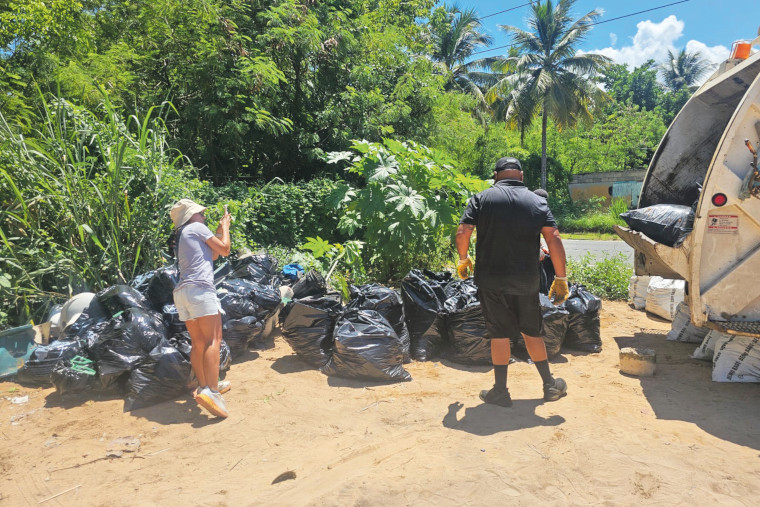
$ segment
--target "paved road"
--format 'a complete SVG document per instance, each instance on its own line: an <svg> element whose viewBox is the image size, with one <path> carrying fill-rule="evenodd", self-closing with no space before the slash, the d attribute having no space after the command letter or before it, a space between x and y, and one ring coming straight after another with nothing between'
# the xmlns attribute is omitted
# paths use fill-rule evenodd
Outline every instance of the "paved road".
<svg viewBox="0 0 760 507"><path fill-rule="evenodd" d="M603 258L606 256L614 256L620 253L625 254L628 259L633 263L633 249L628 244L621 240L598 241L596 240L573 240L563 239L563 243L566 251L567 257L574 260L580 260L586 253L590 253L597 258Z"/></svg>

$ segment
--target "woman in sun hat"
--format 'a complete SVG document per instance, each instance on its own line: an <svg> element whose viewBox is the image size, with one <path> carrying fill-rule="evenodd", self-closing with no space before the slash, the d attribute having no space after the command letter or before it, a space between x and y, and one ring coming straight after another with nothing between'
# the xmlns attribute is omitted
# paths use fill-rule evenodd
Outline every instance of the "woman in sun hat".
<svg viewBox="0 0 760 507"><path fill-rule="evenodd" d="M196 402L217 417L227 417L227 410L220 391L229 391L229 382L222 384L218 381L220 348L222 336L221 306L217 297L214 282L213 261L220 256L229 256L231 246L229 232L231 217L226 210L214 235L205 224L204 207L189 199L181 199L172 206L170 215L175 227L175 252L178 262L180 277L173 294L180 320L185 322L192 341L191 364L199 384L195 396Z"/></svg>

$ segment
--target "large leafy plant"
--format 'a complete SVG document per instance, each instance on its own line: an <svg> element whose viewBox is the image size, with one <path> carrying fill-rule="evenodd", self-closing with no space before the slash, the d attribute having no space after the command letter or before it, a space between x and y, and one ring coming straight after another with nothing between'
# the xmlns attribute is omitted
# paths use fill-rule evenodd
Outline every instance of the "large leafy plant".
<svg viewBox="0 0 760 507"><path fill-rule="evenodd" d="M410 141L405 143L387 139L382 144L359 141L353 143L352 151L330 153L327 157L328 164L349 161L347 181L337 182L329 199L333 206L346 209L339 223L340 231L365 241L369 264L378 278L389 280L401 276L410 268L424 264L430 266L443 261L451 249L451 240L463 207L469 197L487 186L486 182L461 173L434 151L422 145Z"/></svg>

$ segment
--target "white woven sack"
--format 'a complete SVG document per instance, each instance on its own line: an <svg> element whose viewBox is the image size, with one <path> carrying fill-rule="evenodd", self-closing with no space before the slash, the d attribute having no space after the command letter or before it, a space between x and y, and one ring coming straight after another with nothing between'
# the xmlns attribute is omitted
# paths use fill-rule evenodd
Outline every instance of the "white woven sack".
<svg viewBox="0 0 760 507"><path fill-rule="evenodd" d="M713 363L712 380L716 382L747 382L760 383L760 338L738 335L728 335L727 339L722 338L717 341Z"/></svg>
<svg viewBox="0 0 760 507"><path fill-rule="evenodd" d="M676 312L671 329L668 333L666 339L672 341L691 343L701 343L709 330L708 328L694 326L690 320L689 306L684 300L677 305Z"/></svg>
<svg viewBox="0 0 760 507"><path fill-rule="evenodd" d="M656 276L652 276L647 289L646 308L647 311L666 319L672 321L675 317L677 305L684 300L685 280L680 280L666 279Z"/></svg>
<svg viewBox="0 0 760 507"><path fill-rule="evenodd" d="M710 330L704 338L699 347L697 347L691 357L694 359L712 362L714 356L715 347L717 342L722 339L724 341L730 338L730 335L714 330Z"/></svg>
<svg viewBox="0 0 760 507"><path fill-rule="evenodd" d="M644 310L646 306L647 290L651 276L640 276L634 275L629 279L628 294L628 303L633 305L636 310Z"/></svg>

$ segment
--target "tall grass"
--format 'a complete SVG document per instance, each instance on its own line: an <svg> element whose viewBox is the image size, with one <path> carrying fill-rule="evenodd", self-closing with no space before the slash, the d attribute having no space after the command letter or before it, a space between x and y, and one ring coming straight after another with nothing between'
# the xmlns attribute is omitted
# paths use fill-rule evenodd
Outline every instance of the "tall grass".
<svg viewBox="0 0 760 507"><path fill-rule="evenodd" d="M39 320L49 304L63 300L80 291L94 291L116 283L126 283L139 272L160 266L162 242L155 239L167 236L170 228L168 209L176 198L190 194L199 184L181 156L168 150L166 129L156 109L149 110L142 119L134 115L124 121L104 92L101 110L97 115L57 97L43 97L38 130L30 137L24 137L0 114L0 276L0 326L24 323L31 319Z"/></svg>

